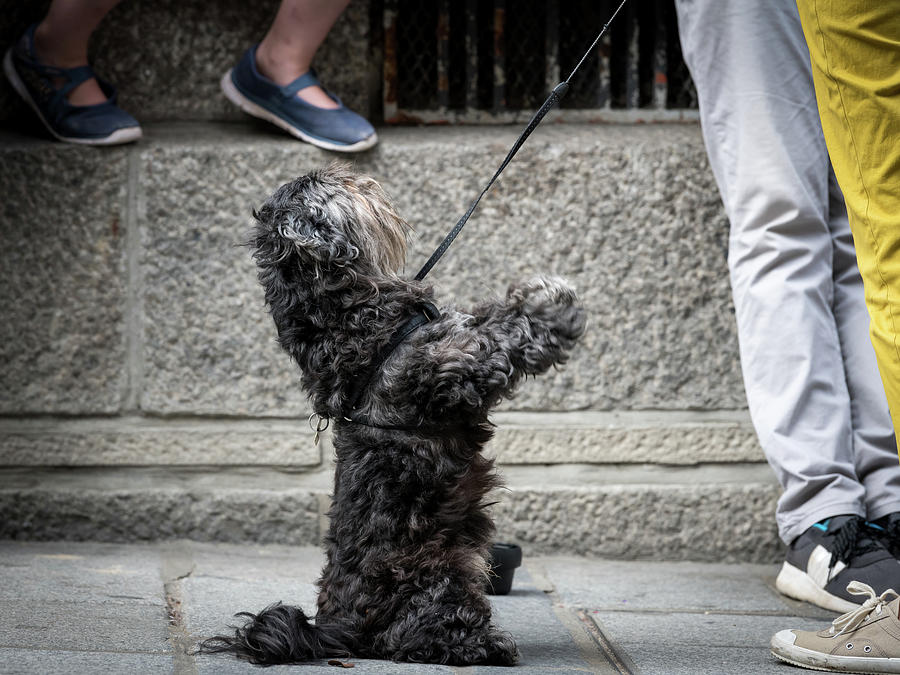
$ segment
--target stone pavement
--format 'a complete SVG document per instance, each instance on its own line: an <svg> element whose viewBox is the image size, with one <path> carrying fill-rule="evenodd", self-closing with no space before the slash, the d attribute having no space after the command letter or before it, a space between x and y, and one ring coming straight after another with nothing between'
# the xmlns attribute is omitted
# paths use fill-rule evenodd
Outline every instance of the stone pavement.
<svg viewBox="0 0 900 675"><path fill-rule="evenodd" d="M254 667L229 658L190 655L192 640L223 629L235 611L259 609L279 599L313 609L315 598L314 584L324 556L317 548L179 542L142 545L57 542L0 542L0 673L256 673ZM812 628L825 625L834 615L784 598L773 590L776 565L625 561L527 555L523 567L517 571L512 594L493 598L496 623L516 637L522 657L516 673L803 673L774 660L766 649L771 634L784 627ZM460 668L355 660L355 673L486 673L497 668ZM335 673L335 668L322 664L301 667L305 673Z"/></svg>

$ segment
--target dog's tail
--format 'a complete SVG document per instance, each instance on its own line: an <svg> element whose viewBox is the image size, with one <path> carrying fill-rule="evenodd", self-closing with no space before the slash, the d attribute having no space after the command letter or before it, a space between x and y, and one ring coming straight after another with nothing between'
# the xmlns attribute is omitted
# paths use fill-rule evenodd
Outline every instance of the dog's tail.
<svg viewBox="0 0 900 675"><path fill-rule="evenodd" d="M197 648L200 653L229 653L257 665L270 665L296 663L331 657L347 657L354 651L355 641L354 634L337 624L312 624L300 608L284 605L279 602L268 607L257 614L242 612L235 616L248 618L243 626L234 627L234 636L218 636L202 641Z"/></svg>

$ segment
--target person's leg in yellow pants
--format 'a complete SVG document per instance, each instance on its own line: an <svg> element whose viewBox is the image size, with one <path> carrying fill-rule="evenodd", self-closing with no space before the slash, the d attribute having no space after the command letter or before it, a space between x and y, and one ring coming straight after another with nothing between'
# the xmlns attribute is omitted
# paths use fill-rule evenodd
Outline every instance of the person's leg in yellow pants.
<svg viewBox="0 0 900 675"><path fill-rule="evenodd" d="M871 320L870 331L896 432L900 431L900 4L893 0L797 0L803 28L810 53L818 106L826 142L837 179L845 198Z"/></svg>

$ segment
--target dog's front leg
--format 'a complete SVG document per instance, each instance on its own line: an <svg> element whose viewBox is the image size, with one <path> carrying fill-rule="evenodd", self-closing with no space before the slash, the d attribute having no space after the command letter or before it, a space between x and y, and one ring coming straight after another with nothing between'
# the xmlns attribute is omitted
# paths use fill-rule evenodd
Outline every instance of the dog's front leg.
<svg viewBox="0 0 900 675"><path fill-rule="evenodd" d="M444 410L460 406L464 409L487 409L496 404L499 398L509 394L524 376L538 374L566 361L570 350L585 329L585 312L578 304L574 290L560 279L538 277L524 283L511 286L505 299L485 302L477 306L467 318L454 326L431 354L435 367L425 379L434 387L428 394L436 407Z"/></svg>
<svg viewBox="0 0 900 675"><path fill-rule="evenodd" d="M551 366L564 363L568 357L568 353L585 330L585 312L577 303L575 291L563 279L551 277L536 277L526 282L510 285L505 299L480 305L473 311L478 329L489 335L498 346L506 351L513 367L522 374L535 375L547 371Z"/></svg>

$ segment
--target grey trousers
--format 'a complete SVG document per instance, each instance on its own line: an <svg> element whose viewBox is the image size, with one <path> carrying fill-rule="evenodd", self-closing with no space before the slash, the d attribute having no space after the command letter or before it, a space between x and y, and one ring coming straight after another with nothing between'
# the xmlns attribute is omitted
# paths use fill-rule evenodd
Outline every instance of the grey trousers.
<svg viewBox="0 0 900 675"><path fill-rule="evenodd" d="M741 361L750 414L761 445L783 489L776 513L780 536L787 544L824 517L855 513L871 520L900 509L900 467L888 409L868 333L869 321L844 204L830 165L816 106L809 57L794 0L676 0L683 54L697 86L704 142L730 223L728 262L736 315Z"/></svg>

